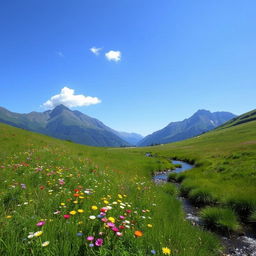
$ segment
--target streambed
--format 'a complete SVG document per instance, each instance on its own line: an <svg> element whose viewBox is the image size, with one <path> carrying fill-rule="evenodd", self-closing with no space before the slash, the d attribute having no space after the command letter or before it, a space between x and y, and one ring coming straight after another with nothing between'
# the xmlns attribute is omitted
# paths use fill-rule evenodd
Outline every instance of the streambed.
<svg viewBox="0 0 256 256"><path fill-rule="evenodd" d="M252 227L245 227L243 231L243 235L239 236L240 235L233 234L229 237L224 236L220 236L221 240L226 250L224 255L231 256L256 256L256 234ZM156 173L153 177L153 181L157 184L167 183L169 173L178 173L191 170L195 167L188 163L182 161L172 160L172 164L178 164L181 166L173 170L168 170L164 172L160 172ZM194 225L199 225L203 227L204 223L202 221L199 216L199 210L201 209L191 204L191 203L188 199L179 196L178 198L181 202L184 210L186 214L186 219L190 221ZM171 182L179 188L180 184L175 182Z"/></svg>

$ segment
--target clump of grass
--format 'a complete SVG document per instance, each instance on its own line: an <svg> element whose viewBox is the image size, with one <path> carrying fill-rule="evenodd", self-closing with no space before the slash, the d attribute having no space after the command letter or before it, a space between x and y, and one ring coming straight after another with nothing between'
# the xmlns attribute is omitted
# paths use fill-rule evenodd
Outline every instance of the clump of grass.
<svg viewBox="0 0 256 256"><path fill-rule="evenodd" d="M168 182L172 181L176 181L177 179L177 173L172 172L170 173L169 174L167 180Z"/></svg>
<svg viewBox="0 0 256 256"><path fill-rule="evenodd" d="M249 221L252 222L256 223L256 211L254 211L249 218Z"/></svg>
<svg viewBox="0 0 256 256"><path fill-rule="evenodd" d="M240 227L237 218L236 214L230 209L229 208L211 207L207 207L202 210L201 209L200 215L206 226L210 228L215 229L226 232L227 231L237 231Z"/></svg>
<svg viewBox="0 0 256 256"><path fill-rule="evenodd" d="M235 197L228 200L227 205L231 207L239 216L242 220L247 220L248 218L253 212L256 208L255 203L254 204L253 200L249 200L249 198L241 198Z"/></svg>
<svg viewBox="0 0 256 256"><path fill-rule="evenodd" d="M194 204L199 205L213 205L218 201L213 196L207 189L203 188L196 188L198 189L193 189L189 192L188 196L189 198Z"/></svg>

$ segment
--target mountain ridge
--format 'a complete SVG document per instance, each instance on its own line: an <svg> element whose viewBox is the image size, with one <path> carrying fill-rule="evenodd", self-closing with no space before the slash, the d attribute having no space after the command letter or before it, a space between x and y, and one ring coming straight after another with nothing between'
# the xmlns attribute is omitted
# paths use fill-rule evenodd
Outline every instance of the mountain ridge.
<svg viewBox="0 0 256 256"><path fill-rule="evenodd" d="M95 118L90 117L77 110L73 111L61 104L57 106L52 110L48 110L43 112L36 112L34 111L27 114L21 114L10 111L0 106L0 121L7 124L20 128L44 134L61 139L68 140L81 144L96 146L109 146L113 147L130 146L130 143L118 136L118 132L105 125L100 121Z"/></svg>
<svg viewBox="0 0 256 256"><path fill-rule="evenodd" d="M208 131L214 129L227 121L235 117L235 115L229 112L223 112L225 111L217 112L213 112L213 113L208 110L201 109L196 112L190 117L185 119L182 121L172 122L163 128L147 136L136 145L139 146L147 146L157 144L164 144L177 141L184 140Z"/></svg>

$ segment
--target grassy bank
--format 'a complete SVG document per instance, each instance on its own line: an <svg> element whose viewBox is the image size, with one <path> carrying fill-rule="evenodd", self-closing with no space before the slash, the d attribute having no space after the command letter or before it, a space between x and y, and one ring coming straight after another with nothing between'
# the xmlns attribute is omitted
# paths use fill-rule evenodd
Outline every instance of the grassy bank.
<svg viewBox="0 0 256 256"><path fill-rule="evenodd" d="M181 181L181 193L189 198L196 204L202 206L208 205L210 206L221 205L227 207L235 212L242 221L252 220L256 210L256 138L256 120L250 122L241 124L226 128L216 130L185 141L166 145L147 148L147 151L169 158L175 158L191 162L195 162L195 168L191 171L186 172L179 174L171 174L170 179ZM143 151L146 149L142 148L137 151Z"/></svg>
<svg viewBox="0 0 256 256"><path fill-rule="evenodd" d="M196 227L191 226L184 218L184 214L180 203L175 197L176 190L170 183L163 186L155 186L151 180L152 171L164 169L170 166L166 159L145 157L144 152L136 149L116 149L87 147L68 142L58 140L0 124L0 185L0 255L91 255L163 255L190 255L201 256L218 255L220 251L220 245L218 239L213 235Z"/></svg>

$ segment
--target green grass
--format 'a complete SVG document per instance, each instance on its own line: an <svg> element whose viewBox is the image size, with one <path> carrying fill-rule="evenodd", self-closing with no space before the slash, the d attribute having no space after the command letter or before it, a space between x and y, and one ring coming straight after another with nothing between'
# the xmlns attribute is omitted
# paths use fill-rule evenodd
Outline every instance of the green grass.
<svg viewBox="0 0 256 256"><path fill-rule="evenodd" d="M152 250L156 251L158 255L162 255L162 248L167 247L171 249L173 255L191 255L200 256L219 255L221 247L217 237L210 233L192 225L184 220L184 214L180 202L176 198L177 190L171 183L160 186L154 185L151 179L153 171L166 169L173 167L164 157L154 158L146 157L143 151L135 149L116 149L87 147L14 128L7 125L0 124L0 226L0 255L14 256L19 255L60 255L64 256L95 255L114 255L118 256L129 255L150 255ZM102 207L109 207L105 218L114 217L115 221L114 225L120 229L122 236L117 236L116 232L110 229L98 216ZM90 247L86 237L93 236L97 239L101 238L104 242L102 246ZM42 236L29 238L37 231L43 231ZM42 228L35 225L40 221L46 221ZM135 231L141 231L143 235L139 237L135 237ZM41 247L44 241L49 241L49 246ZM69 219L63 218L66 214L70 215ZM89 216L97 216L93 221ZM92 210L92 206L97 206L96 210ZM124 216L124 221L119 216ZM114 220L110 218L108 222Z"/></svg>
<svg viewBox="0 0 256 256"><path fill-rule="evenodd" d="M138 148L136 152L142 152L146 150L149 152L170 158L183 160L195 163L195 168L190 171L175 175L171 174L171 178L181 182L181 193L186 196L199 205L209 205L220 204L233 210L237 213L242 221L247 221L249 217L256 209L256 138L256 121L252 121L227 128L215 130L188 140L164 145L145 148Z"/></svg>
<svg viewBox="0 0 256 256"><path fill-rule="evenodd" d="M202 219L206 226L210 228L215 229L226 232L232 231L236 231L240 228L239 223L237 219L237 217L233 211L227 208L213 207L207 207L203 209L202 209L200 213L200 215Z"/></svg>

